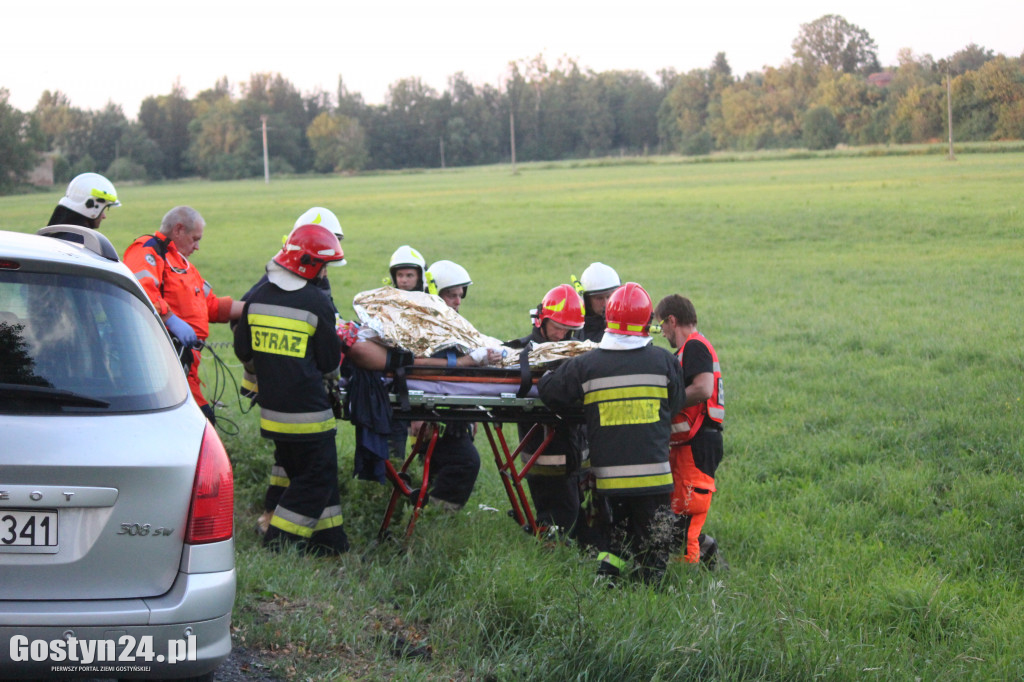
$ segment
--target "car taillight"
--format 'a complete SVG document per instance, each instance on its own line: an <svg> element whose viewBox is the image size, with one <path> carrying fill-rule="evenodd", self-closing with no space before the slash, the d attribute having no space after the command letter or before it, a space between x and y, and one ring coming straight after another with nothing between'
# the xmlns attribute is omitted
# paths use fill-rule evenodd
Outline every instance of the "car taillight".
<svg viewBox="0 0 1024 682"><path fill-rule="evenodd" d="M207 423L198 460L189 513L185 542L191 544L201 544L225 540L232 537L233 529L233 477L231 465L225 449L212 425Z"/></svg>

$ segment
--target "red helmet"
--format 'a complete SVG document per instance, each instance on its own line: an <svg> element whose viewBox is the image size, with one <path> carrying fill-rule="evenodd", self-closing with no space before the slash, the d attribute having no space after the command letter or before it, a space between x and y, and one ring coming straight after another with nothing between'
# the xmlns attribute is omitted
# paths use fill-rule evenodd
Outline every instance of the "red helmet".
<svg viewBox="0 0 1024 682"><path fill-rule="evenodd" d="M606 324L606 331L624 335L649 336L652 314L652 303L649 295L638 283L628 282L613 293L608 302L605 310Z"/></svg>
<svg viewBox="0 0 1024 682"><path fill-rule="evenodd" d="M295 228L288 237L282 249L272 260L287 270L305 279L310 280L316 277L326 263L343 260L344 256L339 240L328 228L317 224L306 224Z"/></svg>
<svg viewBox="0 0 1024 682"><path fill-rule="evenodd" d="M584 325L584 319L581 298L572 285L564 284L551 289L544 297L540 306L537 311L535 322L535 327L540 327L545 319L550 319L557 323L573 329L582 329Z"/></svg>

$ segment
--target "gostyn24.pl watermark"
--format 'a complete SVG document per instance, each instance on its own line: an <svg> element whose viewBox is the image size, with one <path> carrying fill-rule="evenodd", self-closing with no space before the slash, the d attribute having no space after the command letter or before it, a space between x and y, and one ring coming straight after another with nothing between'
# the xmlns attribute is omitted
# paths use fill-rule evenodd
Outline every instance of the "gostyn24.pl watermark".
<svg viewBox="0 0 1024 682"><path fill-rule="evenodd" d="M116 639L80 639L70 636L65 639L50 640L40 639L31 640L22 634L10 638L9 651L10 659L14 662L40 662L65 663L80 666L88 666L96 663L127 664L152 662L174 664L181 661L197 661L196 635L189 635L182 639L167 639L166 654L156 652L152 635L145 635L137 638L130 635L124 635Z"/></svg>

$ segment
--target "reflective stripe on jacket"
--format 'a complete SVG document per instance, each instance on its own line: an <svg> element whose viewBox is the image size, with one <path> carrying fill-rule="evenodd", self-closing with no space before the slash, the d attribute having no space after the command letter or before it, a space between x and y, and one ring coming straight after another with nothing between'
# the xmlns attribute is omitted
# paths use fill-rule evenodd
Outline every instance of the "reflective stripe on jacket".
<svg viewBox="0 0 1024 682"><path fill-rule="evenodd" d="M586 420L590 459L598 490L605 495L641 495L671 492L673 483L668 457L671 415L679 410L684 400L681 372L677 360L664 349L648 345L642 348L627 350L596 349L567 361L541 379L538 387L541 399L554 411L582 403Z"/></svg>
<svg viewBox="0 0 1024 682"><path fill-rule="evenodd" d="M334 327L335 309L330 300L311 283L296 291L286 291L266 281L250 291L242 316L234 333L235 354L244 362L250 363L259 379L257 402L260 406L261 436L277 440L311 440L336 431L336 423L324 382L324 376L337 371L341 356L340 345Z"/></svg>

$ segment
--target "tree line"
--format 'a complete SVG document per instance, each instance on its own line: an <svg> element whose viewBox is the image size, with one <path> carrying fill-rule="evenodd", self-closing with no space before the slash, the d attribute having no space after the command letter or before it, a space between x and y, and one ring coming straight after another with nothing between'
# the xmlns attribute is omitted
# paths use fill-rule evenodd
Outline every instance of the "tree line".
<svg viewBox="0 0 1024 682"><path fill-rule="evenodd" d="M380 169L429 168L504 163L514 160L529 161L659 153L707 154L717 150L752 150L800 147L827 149L840 145L921 143L944 138L947 132L947 86L952 109L953 135L958 142L1024 138L1024 61L971 44L942 60L901 50L896 66L880 67L874 41L865 30L834 14L803 25L793 43L793 58L782 65L735 77L723 52L707 68L681 73L665 68L654 79L638 71L593 72L566 58L550 65L542 56L510 63L502 85L478 85L456 72L440 93L413 76L392 84L382 105L368 105L340 79L336 91L302 93L282 74L257 73L235 91L225 77L192 98L177 83L168 94L146 97L133 121L113 102L99 111L77 109L62 92L44 92L33 111L21 112L9 105L9 91L0 87L0 191L10 191L23 182L43 151L53 152L55 181L63 183L81 171L101 171L113 180L154 180L196 176L219 180L249 177L263 173L263 129L266 125L270 173L326 173Z"/></svg>

